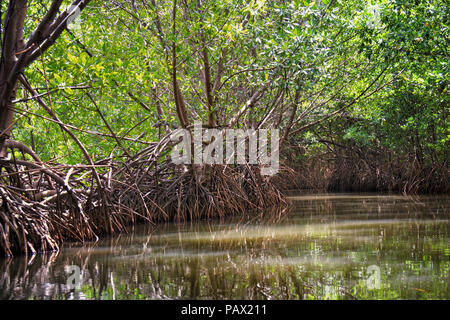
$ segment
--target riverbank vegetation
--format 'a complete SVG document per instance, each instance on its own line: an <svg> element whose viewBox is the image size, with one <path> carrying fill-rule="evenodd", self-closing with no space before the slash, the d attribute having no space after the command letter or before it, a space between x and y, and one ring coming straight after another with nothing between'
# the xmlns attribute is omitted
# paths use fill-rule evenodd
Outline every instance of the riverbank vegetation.
<svg viewBox="0 0 450 320"><path fill-rule="evenodd" d="M274 207L285 210L287 201L281 190L296 189L412 192L449 192L449 65L449 4L438 0L320 1L209 0L197 1L163 0L73 1L53 0L39 1L13 0L1 2L2 52L0 67L0 130L1 168L0 251L8 255L57 249L64 240L84 241L101 235L125 230L129 225L141 221L182 220L221 217ZM280 173L272 177L260 175L261 165L174 165L169 157L174 145L169 136L178 128L191 130L197 120L209 129L278 129L280 133Z"/></svg>

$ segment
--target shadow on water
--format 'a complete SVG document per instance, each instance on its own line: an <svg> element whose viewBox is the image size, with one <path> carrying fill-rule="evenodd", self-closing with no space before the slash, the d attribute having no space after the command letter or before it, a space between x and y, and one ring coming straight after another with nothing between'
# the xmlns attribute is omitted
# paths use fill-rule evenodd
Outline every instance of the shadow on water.
<svg viewBox="0 0 450 320"><path fill-rule="evenodd" d="M81 246L67 245L59 253L0 260L0 299L403 299L449 299L450 237L450 196L407 197L366 194L328 194L291 197L294 205L289 215L270 221L256 217L237 218L224 221L204 221L182 225L163 224L156 227L140 226L131 232ZM69 287L78 283L68 266L75 266L80 269L79 286L74 288Z"/></svg>

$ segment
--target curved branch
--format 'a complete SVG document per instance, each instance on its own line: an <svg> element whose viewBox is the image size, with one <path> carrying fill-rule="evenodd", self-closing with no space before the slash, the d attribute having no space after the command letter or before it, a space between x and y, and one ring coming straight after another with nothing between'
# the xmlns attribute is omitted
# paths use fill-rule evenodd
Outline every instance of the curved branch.
<svg viewBox="0 0 450 320"><path fill-rule="evenodd" d="M18 149L23 152L30 155L37 163L41 164L43 163L38 155L30 148L24 144L18 141L7 139L4 143L4 147L9 148L13 148Z"/></svg>

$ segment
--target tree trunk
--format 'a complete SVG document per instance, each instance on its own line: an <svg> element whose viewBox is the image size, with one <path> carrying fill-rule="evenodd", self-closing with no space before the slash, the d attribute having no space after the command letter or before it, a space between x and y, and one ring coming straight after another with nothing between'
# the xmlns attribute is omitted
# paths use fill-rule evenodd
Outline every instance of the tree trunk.
<svg viewBox="0 0 450 320"><path fill-rule="evenodd" d="M25 45L23 38L23 31L27 7L27 0L11 0L4 18L3 27L3 33L2 54L0 64L0 153L0 157L6 156L6 151L4 145L5 140L9 138L12 125L14 112L12 102L16 96L18 77L21 70L16 68L18 61L19 53L24 49Z"/></svg>
<svg viewBox="0 0 450 320"><path fill-rule="evenodd" d="M19 77L27 67L52 45L66 28L70 17L75 13L77 8L81 12L91 0L74 0L71 5L72 11L64 10L58 16L63 0L53 0L49 9L27 41L25 42L23 38L23 33L27 10L27 0L10 0L4 19L2 27L3 31L3 40L1 46L0 75L0 157L6 157L5 140L9 138L13 124L14 112L14 107L12 101L16 98L17 86Z"/></svg>

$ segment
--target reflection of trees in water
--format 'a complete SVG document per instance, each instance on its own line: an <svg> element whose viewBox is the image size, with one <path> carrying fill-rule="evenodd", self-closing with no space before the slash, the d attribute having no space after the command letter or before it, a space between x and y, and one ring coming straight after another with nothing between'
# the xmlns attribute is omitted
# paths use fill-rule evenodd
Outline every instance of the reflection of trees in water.
<svg viewBox="0 0 450 320"><path fill-rule="evenodd" d="M320 279L307 283L303 276L304 271L294 265L280 268L276 265L266 265L262 262L266 259L259 249L248 246L242 241L235 242L234 246L241 246L245 255L233 256L225 253L219 256L194 254L192 245L186 246L181 237L177 244L179 248L178 256L167 258L174 244L167 244L167 249L148 255L148 247L144 246L141 252L133 256L123 257L112 249L111 252L96 252L95 247L90 250L83 249L68 256L60 255L37 257L32 261L25 259L15 259L3 264L1 270L2 298L77 299L83 298L106 299L158 299L173 298L178 299L193 298L234 299L238 298L249 299L263 299L267 298L286 299L300 299L306 294L314 294L314 288L320 285ZM68 265L79 265L82 271L82 290L69 290L66 285L67 277L63 268ZM230 241L219 241L218 246L225 250L236 249ZM280 260L282 256L270 256L271 259ZM126 248L127 242L119 244ZM197 244L197 249L202 250L201 245Z"/></svg>
<svg viewBox="0 0 450 320"><path fill-rule="evenodd" d="M0 262L0 299L18 298L77 299L197 299L207 298L218 299L247 299L360 298L381 298L386 297L421 298L427 294L432 298L449 298L448 278L449 259L445 252L449 231L449 223L423 223L419 220L401 223L377 222L370 224L339 224L339 214L351 214L351 202L338 204L334 201L324 201L315 212L318 216L305 217L310 221L304 225L313 231L310 236L303 232L303 226L290 225L290 218L275 226L256 225L247 221L204 224L180 225L178 229L171 224L159 226L157 231L143 238L142 231L105 240L100 243L77 248L68 248L59 254L38 256L28 259L18 257ZM423 211L423 201L413 202L408 206L400 200L381 202L381 212L395 216L415 218ZM361 280L369 265L378 265L381 269L382 291L368 291ZM66 285L67 275L64 268L69 265L78 265L82 271L82 286L80 290L69 290ZM371 216L378 215L380 202L366 200L365 204L356 206L355 212L363 217L358 221L371 220ZM437 219L448 218L448 208L436 202L432 210ZM285 231L285 227L290 228L285 235L276 234L271 238L271 232ZM432 207L432 203L426 203L426 207ZM407 280L413 284L404 285ZM338 256L332 256L336 252L340 252Z"/></svg>
<svg viewBox="0 0 450 320"><path fill-rule="evenodd" d="M53 273L53 264L55 260L55 254L41 255L34 256L29 259L25 257L8 258L0 262L0 299L43 297L60 297L59 292L58 284L48 282L48 278L58 278L58 273Z"/></svg>
<svg viewBox="0 0 450 320"><path fill-rule="evenodd" d="M303 282L298 271L291 268L289 272L282 272L276 268L271 269L263 265L253 265L255 260L264 260L264 256L260 254L261 247L268 246L267 239L255 247L244 239L237 241L217 241L213 247L224 254L216 255L201 254L202 250L214 248L205 247L203 241L186 241L180 236L177 241L162 239L151 244L159 248L156 252L147 240L139 251L134 254L121 255L121 247L126 248L133 245L133 236L125 236L117 243L111 242L109 249L95 247L75 249L70 249L68 253L36 256L32 259L22 258L11 259L0 265L1 298L54 299L75 299L86 298L119 299L212 298L219 299L223 298L232 299L237 297L253 299L260 299L274 297L294 298L302 295L310 290ZM78 265L82 271L82 290L69 290L66 285L67 275L64 268L69 265ZM236 226L230 226L229 229L219 231L217 237L224 236ZM194 239L204 234L205 229L190 233ZM226 252L236 251L236 247L240 247L239 255L235 256Z"/></svg>

